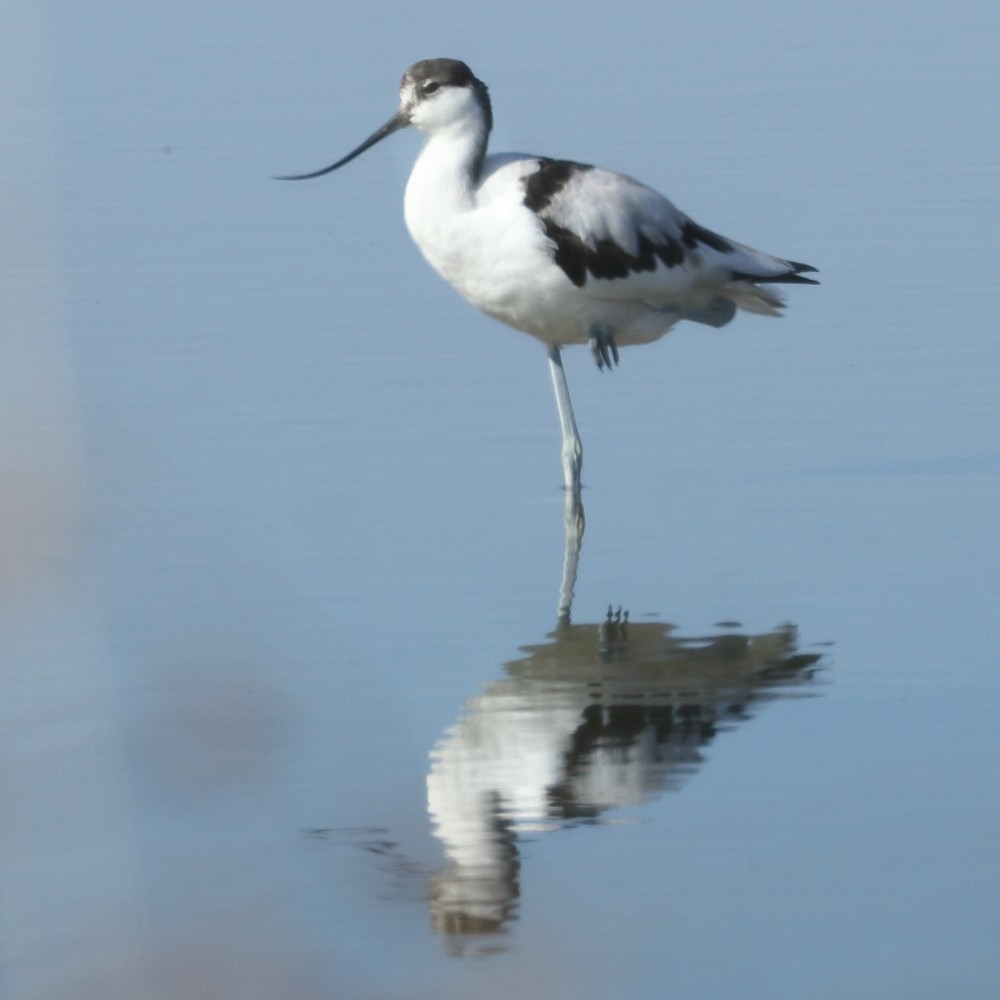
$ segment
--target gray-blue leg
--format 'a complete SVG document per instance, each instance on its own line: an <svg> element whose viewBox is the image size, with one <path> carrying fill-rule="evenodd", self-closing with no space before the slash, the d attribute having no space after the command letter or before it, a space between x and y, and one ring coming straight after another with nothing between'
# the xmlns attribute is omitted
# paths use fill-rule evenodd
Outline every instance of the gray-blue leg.
<svg viewBox="0 0 1000 1000"><path fill-rule="evenodd" d="M562 462L564 474L564 482L567 490L579 491L582 465L582 445L576 424L561 356L559 345L550 345L548 349L548 357L562 433Z"/></svg>
<svg viewBox="0 0 1000 1000"><path fill-rule="evenodd" d="M580 488L569 489L565 490L564 521L565 545L562 577L559 594L558 625L569 625L571 621L571 614L585 524L585 519Z"/></svg>

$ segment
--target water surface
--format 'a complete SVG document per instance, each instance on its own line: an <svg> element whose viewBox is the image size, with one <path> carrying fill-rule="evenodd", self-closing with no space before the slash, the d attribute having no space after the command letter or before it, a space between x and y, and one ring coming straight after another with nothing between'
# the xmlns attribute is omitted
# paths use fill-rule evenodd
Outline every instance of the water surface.
<svg viewBox="0 0 1000 1000"><path fill-rule="evenodd" d="M0 814L0 993L15 1000L147 998L630 997L994 997L1000 976L997 836L998 347L992 302L998 205L996 5L971 1L904 19L870 5L706 4L693 10L544 5L524 9L374 6L348 19L328 4L175 6L161 11L14 2L5 34L0 406ZM436 54L465 58L492 87L498 145L599 162L657 185L707 227L820 268L823 286L792 290L787 319L743 317L722 332L684 326L600 375L583 351L566 355L585 451L586 533L569 579L555 409L540 345L475 314L429 271L403 230L400 195L419 140L401 135L323 182L278 186L268 177L332 162L389 116L405 65Z"/></svg>

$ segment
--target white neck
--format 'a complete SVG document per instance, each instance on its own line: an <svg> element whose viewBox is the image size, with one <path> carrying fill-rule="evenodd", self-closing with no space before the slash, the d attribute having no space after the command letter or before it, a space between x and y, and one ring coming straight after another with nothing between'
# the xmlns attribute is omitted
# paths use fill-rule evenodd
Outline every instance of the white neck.
<svg viewBox="0 0 1000 1000"><path fill-rule="evenodd" d="M485 151L487 135L484 121L465 118L431 132L414 166L407 185L404 202L405 220L411 236L434 266L443 273L449 271L448 262L455 250L456 227L461 227L462 219L475 207L480 169Z"/></svg>
<svg viewBox="0 0 1000 1000"><path fill-rule="evenodd" d="M471 120L466 118L439 129L430 134L415 164L411 177L411 182L420 175L421 183L427 183L429 174L436 175L437 182L472 193L479 181L479 174L487 143L485 123L481 119Z"/></svg>

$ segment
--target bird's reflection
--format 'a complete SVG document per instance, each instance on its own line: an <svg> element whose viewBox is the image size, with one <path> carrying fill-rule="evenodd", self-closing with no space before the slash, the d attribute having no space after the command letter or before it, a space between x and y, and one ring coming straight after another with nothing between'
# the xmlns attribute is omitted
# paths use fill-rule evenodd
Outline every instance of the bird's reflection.
<svg viewBox="0 0 1000 1000"><path fill-rule="evenodd" d="M752 716L752 706L810 680L818 656L797 652L796 630L791 624L763 634L745 634L731 627L709 636L682 637L667 623L631 621L625 609L609 609L603 621L571 624L571 607L583 530L583 509L578 496L569 495L565 512L566 548L556 630L541 644L524 647L525 656L506 665L505 674L466 704L458 721L433 748L427 785L429 812L450 866L431 877L432 924L459 953L479 937L479 949L515 919L520 886L519 837L582 822L595 822L610 810L642 803L676 788L703 764L702 747L719 733Z"/></svg>

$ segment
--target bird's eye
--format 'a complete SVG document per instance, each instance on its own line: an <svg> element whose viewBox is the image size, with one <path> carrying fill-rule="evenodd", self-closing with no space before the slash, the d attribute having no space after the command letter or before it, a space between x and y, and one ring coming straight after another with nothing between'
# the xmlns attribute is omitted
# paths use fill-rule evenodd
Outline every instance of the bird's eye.
<svg viewBox="0 0 1000 1000"><path fill-rule="evenodd" d="M436 81L428 81L421 86L422 93L426 95L432 94L439 89L440 83Z"/></svg>

